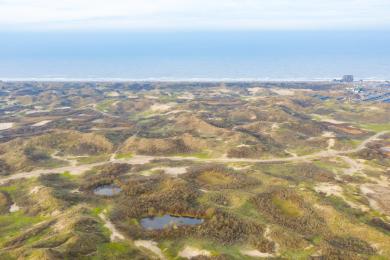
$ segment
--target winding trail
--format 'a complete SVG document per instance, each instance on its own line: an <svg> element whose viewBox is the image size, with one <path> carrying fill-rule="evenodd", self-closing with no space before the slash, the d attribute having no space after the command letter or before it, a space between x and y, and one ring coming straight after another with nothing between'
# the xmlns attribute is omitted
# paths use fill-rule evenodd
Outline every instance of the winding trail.
<svg viewBox="0 0 390 260"><path fill-rule="evenodd" d="M289 162L294 161L301 161L310 160L318 158L323 158L337 156L345 155L358 152L366 148L367 144L377 139L381 136L390 132L390 131L382 131L370 137L365 140L357 147L353 149L343 151L331 150L327 150L307 155L299 156L295 156L279 158L263 159L237 158L228 158L224 157L220 158L203 158L191 157L169 156L153 156L137 155L129 159L116 159L111 162L113 162L134 164L138 161L148 162L154 160L164 160L164 159L176 161L183 161L188 160L192 161L209 162L231 163L236 162L259 163Z"/></svg>
<svg viewBox="0 0 390 260"><path fill-rule="evenodd" d="M115 226L106 216L106 212L103 212L99 214L99 216L104 222L104 226L108 229L109 229L111 233L110 238L111 241L121 240L125 240L124 234L123 236L118 230L117 230Z"/></svg>
<svg viewBox="0 0 390 260"><path fill-rule="evenodd" d="M84 165L71 166L67 166L51 169L41 169L35 170L28 172L20 172L0 179L0 185L4 184L9 181L14 180L20 179L37 177L50 174L58 173L69 172L73 175L80 175L96 166L102 165L108 162L98 162L100 163L96 163Z"/></svg>
<svg viewBox="0 0 390 260"><path fill-rule="evenodd" d="M40 169L27 172L20 172L0 179L0 185L4 184L9 181L18 179L38 177L44 175L58 173L62 173L67 171L74 175L79 175L97 166L105 164L109 162L114 163L125 163L135 165L144 164L154 160L159 160L187 161L185 160L204 162L231 163L235 162L254 163L266 163L289 162L302 161L323 158L341 156L345 156L345 155L358 152L366 148L369 143L380 138L379 137L390 132L390 131L382 131L366 139L356 148L344 151L327 150L307 155L278 158L264 159L234 158L228 158L224 157L220 158L211 158L207 159L192 157L168 156L153 156L137 155L128 159L116 159L114 154L109 161L105 161L97 163L81 165L77 165L73 160L59 157L55 158L70 162L70 166L51 169Z"/></svg>

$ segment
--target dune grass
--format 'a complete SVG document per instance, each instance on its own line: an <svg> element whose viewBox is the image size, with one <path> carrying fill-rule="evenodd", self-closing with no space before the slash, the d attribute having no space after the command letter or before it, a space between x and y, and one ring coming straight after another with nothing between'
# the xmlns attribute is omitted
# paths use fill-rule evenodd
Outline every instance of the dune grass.
<svg viewBox="0 0 390 260"><path fill-rule="evenodd" d="M303 215L303 213L297 205L292 201L288 200L284 200L277 197L273 197L272 201L285 215L297 218Z"/></svg>

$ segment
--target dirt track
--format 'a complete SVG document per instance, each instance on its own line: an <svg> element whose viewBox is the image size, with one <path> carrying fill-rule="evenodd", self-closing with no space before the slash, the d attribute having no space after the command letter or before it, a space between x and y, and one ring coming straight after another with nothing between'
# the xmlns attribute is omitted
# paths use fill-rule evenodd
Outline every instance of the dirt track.
<svg viewBox="0 0 390 260"><path fill-rule="evenodd" d="M70 166L51 169L41 169L28 172L24 172L16 173L10 176L6 177L0 179L0 185L1 185L11 180L36 177L43 175L58 173L62 173L67 171L75 175L81 174L88 170L89 170L96 166L102 165L108 162L117 163L140 164L144 164L157 159L165 159L177 161L181 161L185 160L205 162L233 163L235 162L258 163L290 162L295 161L302 161L328 157L343 156L363 150L369 142L376 140L383 135L390 132L390 131L383 131L368 138L364 141L356 148L344 151L327 150L315 153L309 155L267 159L230 158L216 158L204 159L193 157L165 156L149 156L137 155L129 159L115 159L115 154L107 161L97 163L81 165L77 165L72 161L66 158L60 158L63 160L70 162Z"/></svg>

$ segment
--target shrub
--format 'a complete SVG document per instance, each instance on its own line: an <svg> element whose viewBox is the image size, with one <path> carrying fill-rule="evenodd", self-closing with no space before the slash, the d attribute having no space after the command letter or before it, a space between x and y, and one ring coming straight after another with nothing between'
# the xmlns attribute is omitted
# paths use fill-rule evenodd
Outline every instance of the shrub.
<svg viewBox="0 0 390 260"><path fill-rule="evenodd" d="M272 221L282 226L293 230L298 233L309 237L314 235L328 232L327 227L325 222L301 197L296 194L293 190L281 187L274 187L269 191L258 195L251 199L251 201L259 211Z"/></svg>
<svg viewBox="0 0 390 260"><path fill-rule="evenodd" d="M328 240L329 244L337 248L357 253L362 254L372 255L375 254L376 250L370 246L370 244L365 241L361 240L357 238L348 236L349 237L341 237L337 236L330 239Z"/></svg>
<svg viewBox="0 0 390 260"><path fill-rule="evenodd" d="M24 150L24 154L29 160L34 161L43 161L47 160L51 158L49 154L47 152L32 146L27 146Z"/></svg>

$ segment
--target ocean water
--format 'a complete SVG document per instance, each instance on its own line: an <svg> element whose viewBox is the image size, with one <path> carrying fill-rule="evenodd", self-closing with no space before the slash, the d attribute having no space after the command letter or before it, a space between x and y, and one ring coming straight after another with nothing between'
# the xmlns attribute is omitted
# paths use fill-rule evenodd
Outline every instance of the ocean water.
<svg viewBox="0 0 390 260"><path fill-rule="evenodd" d="M247 79L270 80L317 80L338 78L345 74L352 74L359 79L371 79L390 80L390 33L385 31L285 31L211 32L126 32L122 31L78 32L0 32L0 79L100 79L156 79L176 80L187 79Z"/></svg>

